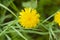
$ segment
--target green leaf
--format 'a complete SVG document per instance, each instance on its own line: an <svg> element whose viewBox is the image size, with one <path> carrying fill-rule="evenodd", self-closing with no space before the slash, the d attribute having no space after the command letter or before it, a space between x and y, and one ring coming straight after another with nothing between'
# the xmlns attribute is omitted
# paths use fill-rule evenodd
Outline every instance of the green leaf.
<svg viewBox="0 0 60 40"><path fill-rule="evenodd" d="M37 2L35 1L30 1L26 2L23 2L22 5L24 7L36 8L37 6Z"/></svg>

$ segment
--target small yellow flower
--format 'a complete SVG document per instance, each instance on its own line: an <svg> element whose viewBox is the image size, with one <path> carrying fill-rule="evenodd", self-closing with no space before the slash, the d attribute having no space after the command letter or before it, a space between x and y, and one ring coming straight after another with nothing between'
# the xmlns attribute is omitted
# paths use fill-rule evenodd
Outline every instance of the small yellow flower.
<svg viewBox="0 0 60 40"><path fill-rule="evenodd" d="M39 19L40 15L36 13L38 12L34 9L28 8L26 8L20 12L19 21L19 22L24 28L28 29L36 27L40 20Z"/></svg>
<svg viewBox="0 0 60 40"><path fill-rule="evenodd" d="M60 27L60 12L57 12L54 17L54 21L59 24Z"/></svg>

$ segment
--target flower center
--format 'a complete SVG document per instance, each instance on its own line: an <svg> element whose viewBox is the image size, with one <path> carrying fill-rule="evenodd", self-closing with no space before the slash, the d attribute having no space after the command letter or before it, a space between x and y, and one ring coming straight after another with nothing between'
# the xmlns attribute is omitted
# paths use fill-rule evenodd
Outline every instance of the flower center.
<svg viewBox="0 0 60 40"><path fill-rule="evenodd" d="M30 21L33 19L29 18L27 19Z"/></svg>

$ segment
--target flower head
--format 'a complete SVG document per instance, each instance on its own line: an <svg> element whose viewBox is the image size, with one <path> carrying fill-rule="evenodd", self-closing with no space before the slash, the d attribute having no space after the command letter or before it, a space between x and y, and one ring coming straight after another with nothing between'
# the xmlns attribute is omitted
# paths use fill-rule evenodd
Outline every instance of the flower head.
<svg viewBox="0 0 60 40"><path fill-rule="evenodd" d="M24 28L28 29L36 27L36 26L39 22L40 20L39 19L40 15L36 13L38 12L34 9L28 8L26 8L20 12L19 21L19 22Z"/></svg>
<svg viewBox="0 0 60 40"><path fill-rule="evenodd" d="M60 27L60 12L57 12L54 17L54 21L59 24Z"/></svg>

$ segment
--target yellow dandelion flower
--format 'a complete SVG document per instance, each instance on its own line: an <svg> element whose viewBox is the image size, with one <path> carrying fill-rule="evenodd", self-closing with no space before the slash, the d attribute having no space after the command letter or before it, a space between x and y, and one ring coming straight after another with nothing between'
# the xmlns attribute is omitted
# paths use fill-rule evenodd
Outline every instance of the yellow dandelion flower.
<svg viewBox="0 0 60 40"><path fill-rule="evenodd" d="M40 15L36 13L38 12L34 9L28 8L26 8L20 12L19 21L19 22L24 28L28 29L36 27L40 20L39 19Z"/></svg>
<svg viewBox="0 0 60 40"><path fill-rule="evenodd" d="M54 21L59 24L60 27L60 12L57 12L54 17Z"/></svg>

